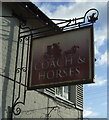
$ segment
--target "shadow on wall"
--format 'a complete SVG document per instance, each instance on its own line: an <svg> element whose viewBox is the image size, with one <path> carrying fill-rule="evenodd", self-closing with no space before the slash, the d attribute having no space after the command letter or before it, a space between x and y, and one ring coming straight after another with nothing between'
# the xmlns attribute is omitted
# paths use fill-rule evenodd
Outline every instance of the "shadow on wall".
<svg viewBox="0 0 109 120"><path fill-rule="evenodd" d="M13 39L14 33L14 27L16 24L12 18L6 18L6 19L4 18L2 22L2 59L3 63L2 66L2 70L4 70L3 72L5 76L9 77L10 75L10 65L12 57L12 47L13 41L14 37ZM5 78L4 79L2 89L2 118L6 118L6 112L8 112L8 104L11 105L10 103L13 101L7 101L7 96L13 97L11 96L13 93L10 95L8 95L8 89L10 88L9 85L9 79ZM13 65L15 64L14 62ZM10 99L12 99L11 97ZM7 117L9 117L8 115Z"/></svg>

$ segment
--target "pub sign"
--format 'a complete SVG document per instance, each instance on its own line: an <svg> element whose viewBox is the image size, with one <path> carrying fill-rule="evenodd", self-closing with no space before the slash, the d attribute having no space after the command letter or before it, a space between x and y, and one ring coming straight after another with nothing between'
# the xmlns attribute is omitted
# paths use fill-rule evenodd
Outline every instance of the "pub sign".
<svg viewBox="0 0 109 120"><path fill-rule="evenodd" d="M94 51L93 32L93 26L92 25L68 31L67 31L57 34L50 36L48 36L32 40L31 47L30 63L29 70L28 85L28 89L46 88L53 87L71 85L83 84L92 83L94 82Z"/></svg>

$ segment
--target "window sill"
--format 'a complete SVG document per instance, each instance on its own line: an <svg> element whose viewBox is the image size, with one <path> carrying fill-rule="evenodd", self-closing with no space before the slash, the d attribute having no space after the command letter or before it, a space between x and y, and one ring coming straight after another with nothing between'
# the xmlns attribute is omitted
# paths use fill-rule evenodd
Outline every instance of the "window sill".
<svg viewBox="0 0 109 120"><path fill-rule="evenodd" d="M56 100L68 106L75 107L75 104L72 102L60 96L56 95L55 96Z"/></svg>
<svg viewBox="0 0 109 120"><path fill-rule="evenodd" d="M79 110L83 111L83 108L80 107L75 105L74 103L68 100L67 100L64 98L57 95L55 95L55 100L59 102L59 104L60 102L62 106L63 105L69 108L69 107L72 108L72 107Z"/></svg>
<svg viewBox="0 0 109 120"><path fill-rule="evenodd" d="M62 106L70 108L74 107L73 108L83 111L82 110L84 109L82 108L77 106L72 102L68 100L67 100L64 98L60 96L56 95L52 95L48 93L46 93L43 91L36 91L39 92L41 94L42 94L51 98L55 101Z"/></svg>

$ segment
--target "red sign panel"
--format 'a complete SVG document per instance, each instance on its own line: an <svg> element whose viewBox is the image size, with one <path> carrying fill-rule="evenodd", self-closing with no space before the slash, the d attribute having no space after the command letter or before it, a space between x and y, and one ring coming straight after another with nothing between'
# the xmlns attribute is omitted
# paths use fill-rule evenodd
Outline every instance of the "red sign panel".
<svg viewBox="0 0 109 120"><path fill-rule="evenodd" d="M71 85L82 84L91 83L93 82L94 74L94 61L93 34L93 26L88 26L81 28L69 31L68 31L58 34L46 37L40 38L33 40L32 39L31 50L31 58L29 71L28 88L29 89L44 88L49 87L53 87L67 85Z"/></svg>

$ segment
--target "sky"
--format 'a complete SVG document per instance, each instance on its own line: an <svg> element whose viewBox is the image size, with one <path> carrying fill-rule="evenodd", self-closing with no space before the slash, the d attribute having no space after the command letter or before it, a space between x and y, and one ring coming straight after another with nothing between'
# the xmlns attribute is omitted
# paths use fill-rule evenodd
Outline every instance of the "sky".
<svg viewBox="0 0 109 120"><path fill-rule="evenodd" d="M94 34L95 52L95 57L97 60L95 63L95 82L94 84L90 84L84 85L84 110L83 114L85 118L107 118L107 65L109 65L107 62L107 54L109 53L107 50L107 39L108 41L107 34L107 4L106 0L91 0L89 3L89 0L82 0L82 3L81 0L74 0L76 1L67 0L67 2L63 0L52 0L54 1L46 0L41 2L41 0L32 0L32 2L38 6L49 18L53 19L69 19L76 18L84 16L85 12L91 8L96 8L99 12L99 20L95 23L94 28Z"/></svg>

